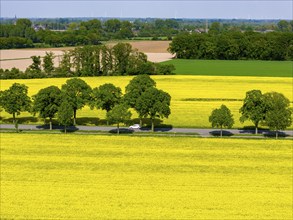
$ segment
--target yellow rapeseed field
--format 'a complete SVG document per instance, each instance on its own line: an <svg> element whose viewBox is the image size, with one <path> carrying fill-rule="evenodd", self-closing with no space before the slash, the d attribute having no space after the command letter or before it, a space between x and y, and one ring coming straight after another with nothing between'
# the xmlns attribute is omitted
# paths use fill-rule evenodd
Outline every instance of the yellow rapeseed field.
<svg viewBox="0 0 293 220"><path fill-rule="evenodd" d="M176 127L210 127L208 117L214 108L218 108L221 104L225 104L231 109L235 119L235 123L234 127L239 127L252 125L251 121L244 124L239 123L239 109L243 102L236 99L243 99L247 91L254 89L258 89L264 92L276 91L284 94L291 102L293 101L292 86L293 78L263 77L241 77L203 76L173 76L151 76L157 83L158 88L168 92L172 96L171 107L171 114L169 118L163 120L163 123L172 125ZM1 90L6 89L15 82L26 84L29 88L29 95L36 94L40 89L52 85L60 86L65 83L67 79L63 78L59 79L41 79L19 80L1 80ZM96 87L106 83L111 83L122 88L123 92L125 87L133 77L127 76L119 77L102 77L82 78L92 87ZM105 112L96 110L92 111L87 107L77 112L77 117L90 118L96 118L105 119ZM31 114L27 113L22 113L20 117L26 117L31 120ZM2 112L2 116L4 120L12 116ZM223 101L215 99L234 99L234 101L228 100ZM212 100L197 100L199 99L214 99ZM133 118L138 117L134 112ZM89 119L87 124L91 124ZM82 122L87 120L79 120Z"/></svg>
<svg viewBox="0 0 293 220"><path fill-rule="evenodd" d="M252 140L181 137L151 137L57 134L29 134L1 133L1 219L217 219L292 219L292 142L284 140Z"/></svg>

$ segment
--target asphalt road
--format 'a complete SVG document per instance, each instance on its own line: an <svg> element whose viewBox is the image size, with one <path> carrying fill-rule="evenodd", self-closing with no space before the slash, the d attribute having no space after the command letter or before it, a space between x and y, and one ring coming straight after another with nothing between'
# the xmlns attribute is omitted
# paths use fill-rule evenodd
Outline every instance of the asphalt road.
<svg viewBox="0 0 293 220"><path fill-rule="evenodd" d="M216 136L220 134L220 129L214 129L192 128L155 128L155 133L181 133L186 134L191 133L189 134L196 133L203 137L207 137ZM116 132L116 127L94 126L69 126L66 130L73 131L95 131L112 132ZM255 130L232 129L223 129L223 135L228 136L232 136L243 135L243 137L248 136L254 134ZM42 130L49 129L49 125L28 125L20 124L19 127L20 130ZM120 127L121 132L150 132L150 128L132 129L127 128L129 127ZM267 136L274 136L276 133L268 130L259 130L258 133ZM279 131L279 136L293 136L293 130ZM0 124L0 129L14 129L14 124ZM59 126L54 125L53 128L55 130L61 130L65 127ZM264 137L262 136L252 136L255 137Z"/></svg>

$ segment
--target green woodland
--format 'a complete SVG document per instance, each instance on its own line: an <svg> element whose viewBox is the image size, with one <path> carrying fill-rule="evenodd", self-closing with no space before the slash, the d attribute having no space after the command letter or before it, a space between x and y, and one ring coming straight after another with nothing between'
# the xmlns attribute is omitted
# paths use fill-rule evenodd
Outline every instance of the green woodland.
<svg viewBox="0 0 293 220"><path fill-rule="evenodd" d="M293 32L271 32L267 33L249 32L236 32L232 31L223 33L219 31L211 31L207 34L189 33L182 33L177 35L170 44L169 51L173 54L175 54L177 58L188 59L198 59L221 60L293 60Z"/></svg>

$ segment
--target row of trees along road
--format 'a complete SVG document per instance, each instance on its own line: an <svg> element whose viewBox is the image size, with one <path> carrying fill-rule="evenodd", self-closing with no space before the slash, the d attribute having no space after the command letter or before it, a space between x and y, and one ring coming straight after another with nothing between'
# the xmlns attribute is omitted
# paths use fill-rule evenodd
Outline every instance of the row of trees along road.
<svg viewBox="0 0 293 220"><path fill-rule="evenodd" d="M232 31L223 33L216 31L212 31L207 34L206 33L198 34L182 33L173 38L172 42L170 44L169 50L172 54L176 54L176 58L189 59L209 59L232 60L293 60L293 32L273 32L267 33L247 32L241 33L243 32Z"/></svg>
<svg viewBox="0 0 293 220"><path fill-rule="evenodd" d="M147 55L135 49L128 43L118 43L112 47L104 45L78 47L72 50L66 52L59 58L60 62L58 67L55 67L54 62L55 55L51 52L46 52L46 54L43 58L43 63L40 56L32 56L32 64L28 67L24 73L14 68L14 69L6 71L0 69L0 79L23 78L35 78L56 77L101 76L124 75L137 75L141 74L156 75L171 75L176 68L171 64L162 64L149 62L147 59Z"/></svg>
<svg viewBox="0 0 293 220"><path fill-rule="evenodd" d="M49 118L50 122L50 129L52 129L52 120L57 114L57 118L60 124L64 125L66 130L66 126L72 124L76 125L76 111L83 108L86 104L92 108L107 110L107 120L111 123L117 123L117 131L119 134L119 123L126 123L130 120L131 114L128 108L133 108L137 112L139 116L141 127L143 118L150 117L152 131L154 131L154 118L168 118L171 112L170 107L171 98L169 94L156 88L156 83L147 75L140 75L133 78L126 87L126 93L123 97L120 87L116 87L112 84L105 84L95 88L92 90L83 80L76 78L67 80L66 84L62 85L61 90L55 86L50 86L40 90L37 94L33 96L33 103L27 94L29 89L23 84L14 83L9 89L0 92L0 104L2 108L13 116L13 122L18 129L16 116L24 111L28 111L34 114L38 113L41 118ZM242 115L239 121L251 120L255 126L255 134L257 134L259 124L263 124L276 131L276 138L279 130L283 130L291 125L292 121L292 108L290 108L290 102L282 93L272 92L262 94L260 90L252 90L247 92L242 106L239 111ZM223 128L230 128L234 125L234 120L230 110L224 104L218 109L214 109L209 117L212 127L216 127L221 129L221 137Z"/></svg>
<svg viewBox="0 0 293 220"><path fill-rule="evenodd" d="M171 114L170 107L171 96L167 93L156 88L156 83L147 75L140 75L133 78L126 87L126 94L123 96L120 88L108 83L92 89L86 82L78 78L74 78L67 80L60 90L57 86L51 86L42 89L30 99L28 95L28 87L23 84L14 83L9 89L0 92L0 105L5 111L13 115L13 122L18 131L18 123L16 117L23 111L29 111L35 115L39 113L39 117L44 119L49 118L50 122L50 129L52 129L52 119L57 115L58 122L65 126L65 133L68 125L76 125L77 110L82 109L85 105L89 105L92 109L96 108L106 110L107 114L107 121L111 123L117 123L117 131L119 134L119 123L126 123L130 121L131 116L130 107L134 109L138 114L140 119L149 117L151 120L151 127L154 132L154 118L167 118Z"/></svg>
<svg viewBox="0 0 293 220"><path fill-rule="evenodd" d="M255 126L255 134L258 134L258 128L260 124L267 126L276 132L276 139L278 136L278 130L284 130L292 124L292 114L293 110L290 106L290 101L283 94L275 92L269 92L264 94L259 90L252 90L247 92L242 106L239 111L241 114L240 120L242 123L247 120L249 120L253 122ZM214 109L209 117L212 127L216 127L221 129L221 137L223 127L230 128L234 125L234 120L230 110L227 106L223 105L218 109Z"/></svg>

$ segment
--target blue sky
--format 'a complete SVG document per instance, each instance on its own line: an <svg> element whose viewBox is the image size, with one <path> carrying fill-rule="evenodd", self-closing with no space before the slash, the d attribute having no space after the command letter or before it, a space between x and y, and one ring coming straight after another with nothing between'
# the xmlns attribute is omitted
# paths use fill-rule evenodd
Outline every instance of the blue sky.
<svg viewBox="0 0 293 220"><path fill-rule="evenodd" d="M148 1L136 1L138 0L126 1L121 0L113 1L108 1L92 0L88 1L74 0L53 0L49 1L39 0L30 1L24 0L0 0L1 4L1 17L14 17L15 15L19 18L35 18L48 17L52 18L61 17L140 17L169 18L225 18L229 19L233 18L240 19L286 19L293 20L292 16L293 5L292 0L258 0L238 0L234 1L230 0L223 1L219 0L211 0L201 1L195 0L183 1L175 0L171 1L165 0L158 1L154 0Z"/></svg>

